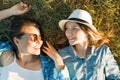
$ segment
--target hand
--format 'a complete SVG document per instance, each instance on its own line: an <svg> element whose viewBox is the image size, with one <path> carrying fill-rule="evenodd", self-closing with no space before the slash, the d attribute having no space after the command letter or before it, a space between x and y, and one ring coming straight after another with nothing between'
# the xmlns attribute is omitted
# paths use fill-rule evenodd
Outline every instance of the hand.
<svg viewBox="0 0 120 80"><path fill-rule="evenodd" d="M42 52L45 52L50 58L54 60L56 67L56 69L60 69L64 68L64 64L63 61L61 57L55 49L50 43L47 42L49 41L46 41L47 47L45 45L42 50L44 51Z"/></svg>
<svg viewBox="0 0 120 80"><path fill-rule="evenodd" d="M19 3L11 7L10 10L12 11L13 15L19 15L23 14L27 12L31 9L31 6L28 5L22 2Z"/></svg>

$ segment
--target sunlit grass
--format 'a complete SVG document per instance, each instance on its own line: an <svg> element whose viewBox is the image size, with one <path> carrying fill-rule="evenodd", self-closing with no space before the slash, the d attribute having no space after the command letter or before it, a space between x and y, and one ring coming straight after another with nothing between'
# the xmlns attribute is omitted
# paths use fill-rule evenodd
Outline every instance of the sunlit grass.
<svg viewBox="0 0 120 80"><path fill-rule="evenodd" d="M62 33L58 27L58 24L59 20L64 19L66 19L72 11L73 10L77 8L84 9L91 13L91 14L93 18L93 23L96 27L98 30L103 31L106 33L110 31L112 29L114 29L114 38L111 39L111 44L110 48L114 55L116 59L119 63L120 65L119 55L120 57L120 36L119 38L120 32L120 0L24 0L24 1L32 6L32 10L29 12L21 16L28 16L37 20L42 23L42 27L44 28L45 34L46 37L48 41L49 41L54 45L57 35L58 36ZM0 38L1 40L5 40L9 38L9 28L11 23L11 19L15 18L13 17L9 17L11 18L6 19L2 21L1 20L0 27ZM7 8L20 1L22 0L1 0L0 3L0 10Z"/></svg>

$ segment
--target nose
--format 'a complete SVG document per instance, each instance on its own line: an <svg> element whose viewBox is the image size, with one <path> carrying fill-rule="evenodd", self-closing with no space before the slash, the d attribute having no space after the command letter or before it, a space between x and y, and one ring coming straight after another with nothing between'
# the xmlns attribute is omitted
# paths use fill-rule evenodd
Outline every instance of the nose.
<svg viewBox="0 0 120 80"><path fill-rule="evenodd" d="M41 38L42 37L38 37L38 38L36 42L36 43L41 44L41 42L43 42Z"/></svg>
<svg viewBox="0 0 120 80"><path fill-rule="evenodd" d="M40 45L44 44L43 43L42 39L40 42Z"/></svg>
<svg viewBox="0 0 120 80"><path fill-rule="evenodd" d="M71 30L67 30L66 33L67 38L68 37L73 36L73 31Z"/></svg>

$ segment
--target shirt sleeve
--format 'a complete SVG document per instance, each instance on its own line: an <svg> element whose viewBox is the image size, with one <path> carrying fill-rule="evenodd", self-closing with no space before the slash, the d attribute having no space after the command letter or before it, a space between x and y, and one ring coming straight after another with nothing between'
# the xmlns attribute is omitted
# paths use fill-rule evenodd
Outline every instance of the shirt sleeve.
<svg viewBox="0 0 120 80"><path fill-rule="evenodd" d="M60 70L58 70L54 69L54 79L57 80L70 80L70 78L68 70L66 66L62 69Z"/></svg>
<svg viewBox="0 0 120 80"><path fill-rule="evenodd" d="M8 50L12 50L13 48L13 47L10 43L10 41L5 41L7 42L1 41L0 42L0 55L1 55L3 51Z"/></svg>
<svg viewBox="0 0 120 80"><path fill-rule="evenodd" d="M116 60L115 60L113 55L108 47L107 47L105 56L104 56L106 63L105 69L105 73L107 80L120 80L120 73L118 65Z"/></svg>

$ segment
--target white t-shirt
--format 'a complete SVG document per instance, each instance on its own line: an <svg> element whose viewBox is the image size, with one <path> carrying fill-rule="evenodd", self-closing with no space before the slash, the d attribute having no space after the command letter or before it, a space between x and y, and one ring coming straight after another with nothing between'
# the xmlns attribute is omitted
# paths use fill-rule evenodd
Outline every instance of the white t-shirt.
<svg viewBox="0 0 120 80"><path fill-rule="evenodd" d="M38 70L33 70L35 71L31 70L30 70L23 68L16 63L16 58L14 58L14 62L11 64L5 67L0 67L0 80L44 80L43 73L42 74L42 69Z"/></svg>

